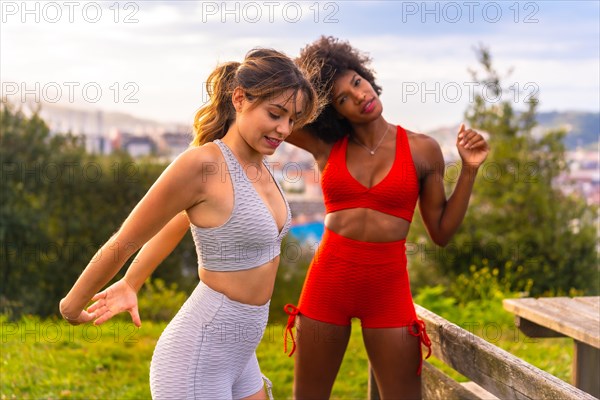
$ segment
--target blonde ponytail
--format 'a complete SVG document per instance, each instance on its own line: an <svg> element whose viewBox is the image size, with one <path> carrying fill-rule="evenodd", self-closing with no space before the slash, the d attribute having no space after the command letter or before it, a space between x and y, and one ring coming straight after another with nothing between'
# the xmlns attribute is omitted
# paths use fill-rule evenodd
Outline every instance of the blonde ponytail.
<svg viewBox="0 0 600 400"><path fill-rule="evenodd" d="M244 91L246 99L257 104L269 98L275 98L280 94L291 90L293 99L301 92L303 105L301 112L293 127L298 128L313 120L319 108L318 104L319 100L316 92L311 85L307 73L298 67L289 57L282 53L271 49L257 48L247 53L242 63L230 62L219 65L209 76L205 87L209 97L208 103L201 107L194 118L194 138L191 145L198 146L224 137L236 117L236 111L232 102L233 91L238 87Z"/></svg>
<svg viewBox="0 0 600 400"><path fill-rule="evenodd" d="M208 103L202 106L196 114L194 120L194 138L192 145L199 146L223 137L226 133L230 125L235 119L235 110L231 101L231 97L235 86L237 68L240 66L240 62L228 62L219 66L210 74L206 83L206 92L209 97Z"/></svg>

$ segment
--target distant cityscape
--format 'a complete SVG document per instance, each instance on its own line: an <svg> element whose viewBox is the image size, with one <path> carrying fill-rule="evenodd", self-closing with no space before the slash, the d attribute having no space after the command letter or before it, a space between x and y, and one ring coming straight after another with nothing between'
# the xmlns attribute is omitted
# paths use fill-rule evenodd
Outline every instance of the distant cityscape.
<svg viewBox="0 0 600 400"><path fill-rule="evenodd" d="M117 150L125 151L134 158L153 156L163 162L170 162L188 147L192 140L191 125L169 124L140 119L127 114L81 110L49 104L40 110L40 116L45 120L53 134L71 133L83 137L88 153L109 154ZM307 152L284 143L268 161L275 175L286 192L293 212L295 225L323 220L324 210L318 172L313 159ZM599 128L597 132L588 132L596 128L593 113L586 113L585 118L594 122L592 126L588 123L585 132L577 132L577 138L596 138L595 143L585 143L581 146L572 146L573 138L566 154L566 160L569 166L569 173L560 176L556 183L565 194L573 194L581 196L590 205L600 206L600 166L598 148ZM459 159L455 144L455 137L458 127L443 127L427 133L439 142L447 163L453 163ZM568 130L576 123L572 113L565 113L567 122L560 126L560 114L548 113L551 117L550 126L538 126L538 134L544 129L560 127Z"/></svg>

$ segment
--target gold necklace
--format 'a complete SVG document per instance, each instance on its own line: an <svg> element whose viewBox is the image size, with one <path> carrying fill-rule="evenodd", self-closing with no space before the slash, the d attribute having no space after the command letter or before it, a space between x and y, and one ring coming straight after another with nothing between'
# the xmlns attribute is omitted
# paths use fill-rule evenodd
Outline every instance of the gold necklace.
<svg viewBox="0 0 600 400"><path fill-rule="evenodd" d="M382 143L389 130L391 125L388 124L388 126L384 134L379 141L376 146L372 149L362 143L354 136L352 136L353 140L358 144L364 148L369 152L371 156L375 155L375 153Z"/></svg>

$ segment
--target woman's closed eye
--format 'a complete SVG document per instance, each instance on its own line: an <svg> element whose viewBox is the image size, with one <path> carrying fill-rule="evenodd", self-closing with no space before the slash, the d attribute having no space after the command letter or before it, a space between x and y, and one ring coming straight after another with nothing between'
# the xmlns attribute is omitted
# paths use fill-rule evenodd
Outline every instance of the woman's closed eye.
<svg viewBox="0 0 600 400"><path fill-rule="evenodd" d="M276 120L280 119L281 117L282 116L273 113L269 111L268 113L271 119ZM295 120L291 118L290 117L289 122L290 126L293 126L295 122Z"/></svg>

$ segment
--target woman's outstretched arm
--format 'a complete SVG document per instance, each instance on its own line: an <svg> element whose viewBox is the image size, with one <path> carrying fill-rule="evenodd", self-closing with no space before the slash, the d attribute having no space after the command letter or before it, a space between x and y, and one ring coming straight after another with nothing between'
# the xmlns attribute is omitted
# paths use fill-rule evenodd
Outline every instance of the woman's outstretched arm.
<svg viewBox="0 0 600 400"><path fill-rule="evenodd" d="M119 229L101 248L91 260L70 291L60 303L60 313L72 324L91 321L95 316L83 309L93 296L112 279L130 257L155 235L179 213L204 200L204 169L213 167L214 163L201 149L195 148L185 152L180 156L165 170L130 214ZM212 168L209 173L213 173Z"/></svg>
<svg viewBox="0 0 600 400"><path fill-rule="evenodd" d="M159 265L173 250L181 240L189 228L189 221L186 213L182 212L176 216L158 233L142 247L130 265L124 277L93 297L91 301L95 301L86 311L94 315L94 324L99 325L107 321L117 314L127 311L131 316L132 320L137 327L141 326L141 319L139 315L137 294L143 284Z"/></svg>
<svg viewBox="0 0 600 400"><path fill-rule="evenodd" d="M158 266L175 248L179 243L189 228L190 224L186 212L182 212L177 215L158 233L149 241L145 244L133 260L124 277L127 282L136 292L140 290L146 280L154 271Z"/></svg>

